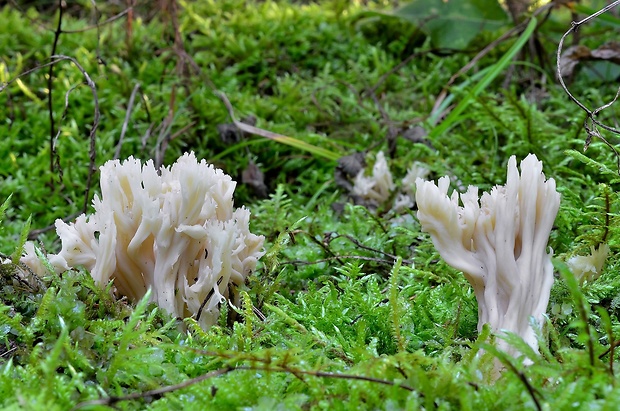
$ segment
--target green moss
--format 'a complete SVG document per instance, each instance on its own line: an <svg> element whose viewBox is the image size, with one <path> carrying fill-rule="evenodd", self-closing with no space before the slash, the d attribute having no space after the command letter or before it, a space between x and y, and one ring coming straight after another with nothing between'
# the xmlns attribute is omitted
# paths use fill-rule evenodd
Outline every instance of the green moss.
<svg viewBox="0 0 620 411"><path fill-rule="evenodd" d="M401 137L414 124L431 131L440 115L428 117L449 78L471 59L470 54L439 54L416 28L396 20L365 21L361 1L177 1L176 12L137 5L130 33L126 16L87 31L61 33L57 53L74 57L95 82L101 118L96 137L96 166L113 157L127 116L120 157L159 158L165 165L191 149L237 179L236 204L252 209L252 231L267 237L267 255L243 291L242 307L223 307L219 324L205 332L192 320L171 319L147 301L116 301L111 286L102 291L85 271L72 271L27 282L18 268L4 260L0 265L0 408L66 410L82 402L146 392L213 372L222 374L167 393L107 404L122 409L190 409L321 410L376 409L509 410L536 409L535 398L544 409L614 409L620 393L608 350L620 331L620 300L618 266L618 179L616 159L608 147L596 140L583 155L583 114L554 83L525 84L503 74L483 90L447 131L426 144ZM548 322L541 333L541 354L529 368L492 350L487 330L478 336L476 299L464 276L444 264L415 219L415 211L377 213L356 205L334 181L335 163L266 138L241 134L223 141L217 127L231 121L215 90L226 92L238 118L254 116L258 126L337 153L390 151L385 137L396 131L390 165L397 182L414 160L425 164L434 179L448 174L456 186L478 185L482 191L504 182L507 157L536 153L562 193L562 205L548 246L554 248L558 275L551 297ZM89 134L94 118L94 99L81 71L68 61L54 65L53 94L57 157L51 167L47 67L9 84L0 95L0 200L13 196L0 210L0 250L8 257L21 249L30 216L33 230L49 226L58 218L73 218L82 211L89 168ZM0 10L0 80L4 84L26 70L49 60L58 14L43 10L18 11L8 5ZM601 278L582 287L566 280L565 261L604 240L612 249ZM595 106L612 99L616 89L584 71L577 75L570 89ZM501 44L447 90L457 103L480 78L479 72L497 61L511 44ZM569 28L569 15L554 11L550 22L539 29L543 54L554 57L558 27ZM92 2L77 2L65 11L62 28L73 31L93 24ZM244 169L252 162L263 171L269 198L263 199L240 180ZM99 3L100 22L121 12L114 3ZM490 385L496 357L512 368ZM60 246L52 230L38 238L54 253ZM602 44L605 35L595 21L585 32ZM375 11L390 2L378 1L364 6ZM419 53L399 70L393 69L413 52ZM611 114L603 110L599 119L613 125ZM535 67L536 73L554 77L547 67ZM128 115L130 95L138 83L139 87ZM486 33L480 39L492 41L498 33ZM96 172L90 195L98 192ZM515 66L517 71L531 66L531 62ZM395 271L396 258L402 257L402 266ZM84 409L109 409L99 404Z"/></svg>

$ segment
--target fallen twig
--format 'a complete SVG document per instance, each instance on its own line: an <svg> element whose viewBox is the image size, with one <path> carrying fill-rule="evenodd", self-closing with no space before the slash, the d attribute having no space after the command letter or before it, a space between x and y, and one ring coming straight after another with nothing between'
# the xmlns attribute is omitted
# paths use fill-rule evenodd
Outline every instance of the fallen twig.
<svg viewBox="0 0 620 411"><path fill-rule="evenodd" d="M394 261L380 258L363 256L355 255L338 255L340 256L328 257L324 258L310 261L298 260L293 260L280 262L281 265L291 265L300 266L317 264L325 262L332 261L336 260L340 262L343 259L353 259L365 261L370 261L384 264L389 266L393 266L393 262Z"/></svg>
<svg viewBox="0 0 620 411"><path fill-rule="evenodd" d="M341 379L364 381L378 384L398 387L407 391L414 392L415 389L405 384L401 384L388 380L352 374L344 374L318 371L294 369L289 367L280 367L241 366L237 367L224 367L185 381L181 383L139 393L130 394L125 396L113 396L96 400L87 401L77 404L72 411L86 407L99 405L112 406L120 402L148 398L159 399L165 394L176 391L206 380L226 374L233 371L242 370L263 371L267 372L288 373L292 374L300 378L301 375L313 376L322 378ZM418 393L419 397L423 397L423 393Z"/></svg>
<svg viewBox="0 0 620 411"><path fill-rule="evenodd" d="M158 399L167 393L182 389L202 381L222 375L235 370L235 368L230 367L227 367L212 371L194 378L184 381L178 384L171 385L148 391L135 393L124 396L112 396L96 400L82 402L73 407L72 411L80 409L89 406L103 405L106 406L113 406L119 402L149 398Z"/></svg>

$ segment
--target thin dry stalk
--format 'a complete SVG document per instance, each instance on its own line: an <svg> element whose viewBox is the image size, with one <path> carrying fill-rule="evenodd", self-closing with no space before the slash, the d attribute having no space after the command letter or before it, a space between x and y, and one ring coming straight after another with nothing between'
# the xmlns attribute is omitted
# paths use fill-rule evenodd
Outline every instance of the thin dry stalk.
<svg viewBox="0 0 620 411"><path fill-rule="evenodd" d="M50 174L53 176L55 170L54 167L55 163L59 163L58 155L54 148L54 142L56 134L53 107L53 90L54 64L49 65L48 72L47 86L48 90L48 107L50 126ZM63 0L59 0L58 8L59 12L58 17L57 27L54 33L54 39L52 47L51 56L55 55L59 39L62 32L62 28L63 12L66 5ZM50 185L53 191L55 185L53 177L51 177L50 180Z"/></svg>
<svg viewBox="0 0 620 411"><path fill-rule="evenodd" d="M122 127L120 136L115 151L114 159L119 159L122 145L127 129L127 128L133 107L135 99L137 93L140 88L140 83L137 83L134 87L130 96L126 113L124 121Z"/></svg>
<svg viewBox="0 0 620 411"><path fill-rule="evenodd" d="M89 147L89 170L88 174L83 207L83 213L87 211L89 201L90 191L93 176L96 171L95 163L96 155L96 134L100 120L100 113L98 95L96 90L96 86L90 76L75 58L63 55L52 55L50 62L32 68L21 73L9 81L0 85L0 92L4 91L7 87L19 79L43 68L49 67L66 60L70 61L75 65L85 78L85 82L91 90L93 96L94 106L94 117L93 122L90 128L89 137L90 146ZM50 137L52 146L49 150L52 151L56 136L56 133Z"/></svg>
<svg viewBox="0 0 620 411"><path fill-rule="evenodd" d="M566 38L572 33L577 32L579 27L588 22L609 11L620 4L620 0L617 0L594 13L577 22L571 22L571 27L561 38L558 46L556 58L556 72L559 83L571 100L587 114L584 124L587 136L584 147L585 152L591 143L593 136L599 139L613 151L616 157L618 170L620 175L620 153L606 138L601 135L600 128L615 134L620 135L620 130L616 128L606 125L595 118L599 113L612 105L620 97L620 87L611 101L593 110L591 110L578 100L568 89L563 78L561 70L561 60L563 45Z"/></svg>

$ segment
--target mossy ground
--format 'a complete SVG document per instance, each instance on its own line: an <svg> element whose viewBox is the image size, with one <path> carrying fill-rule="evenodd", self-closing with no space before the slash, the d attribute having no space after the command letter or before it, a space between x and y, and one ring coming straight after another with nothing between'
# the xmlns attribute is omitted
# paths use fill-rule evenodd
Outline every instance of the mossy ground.
<svg viewBox="0 0 620 411"><path fill-rule="evenodd" d="M613 348L620 330L620 295L617 252L618 175L613 151L597 140L582 157L584 114L554 81L553 60L558 38L571 24L567 11L558 9L537 32L545 58L538 60L526 54L473 100L467 110L429 144L401 137L416 124L430 131L437 124L429 116L445 84L476 52L438 52L412 27L396 20L360 20L361 4L338 2L171 0L152 7L138 4L134 13L83 31L78 31L124 11L113 3L79 2L66 7L55 53L74 58L95 83L100 118L95 141L97 167L113 157L118 145L120 157L158 158L165 165L190 149L239 180L250 163L262 170L269 198L262 198L247 184L238 184L235 203L252 209L252 231L267 236L267 253L259 270L250 278L235 323L226 321L233 308L224 309L219 325L204 333L190 318L182 324L146 302L117 301L94 285L88 273L77 271L44 278L38 288L16 283L9 265L2 268L0 318L0 408L66 410L88 401L148 392L214 372L222 374L162 395L156 392L116 403L82 405L87 409L250 409L254 410L363 409L519 410L526 409L614 409L620 399ZM483 190L504 183L508 156L536 153L562 193L562 205L549 244L554 249L558 274L551 298L548 320L541 337L541 355L529 368L492 350L488 334L478 335L476 300L464 277L441 260L410 210L396 214L384 207L375 212L352 204L333 179L336 163L311 151L241 133L224 140L217 127L231 121L216 89L227 94L239 118L254 116L257 126L330 151L335 158L358 152L369 153L368 164L380 149L389 154L393 175L402 178L413 160L425 163L434 179L447 174L464 187L472 183ZM57 137L50 141L48 66L4 87L0 95L0 200L12 196L2 222L1 252L12 254L29 217L34 230L82 212L89 171L90 132L95 118L95 98L81 71L67 60L53 66L52 109ZM0 12L0 82L5 83L25 71L49 61L59 12L5 6ZM580 286L570 280L562 261L585 252L605 238L612 251L600 280ZM593 107L612 100L616 89L596 67L576 73L571 91ZM479 79L474 74L499 60L511 42L498 46L450 89L457 103ZM595 47L610 39L609 31L595 23L583 32L583 43ZM498 381L489 383L496 356L511 365ZM60 246L52 230L37 237L52 252ZM500 33L483 33L475 44L487 44ZM417 56L398 70L393 69L414 52ZM600 120L613 124L614 117L603 112ZM95 173L90 196L97 190Z"/></svg>

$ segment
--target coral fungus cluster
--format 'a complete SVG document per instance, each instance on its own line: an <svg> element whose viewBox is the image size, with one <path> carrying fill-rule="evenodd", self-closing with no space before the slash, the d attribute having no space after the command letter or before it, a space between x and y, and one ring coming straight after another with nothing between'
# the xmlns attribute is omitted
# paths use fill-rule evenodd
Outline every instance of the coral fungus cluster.
<svg viewBox="0 0 620 411"><path fill-rule="evenodd" d="M144 164L131 157L124 161L109 161L101 167L101 198L94 196L94 214L80 216L69 225L58 219L55 227L63 245L59 254L47 256L58 273L81 265L89 271L97 283L104 286L112 279L116 294L127 296L134 300L142 298L150 287L152 300L172 315L179 317L194 316L205 329L217 321L220 304L231 298L234 304L238 298L236 288L244 283L262 255L263 237L252 234L249 230L250 212L244 208L234 209L232 199L236 183L229 176L191 154L182 155L170 168L163 167L157 172L151 160ZM23 260L31 259L32 250Z"/></svg>

